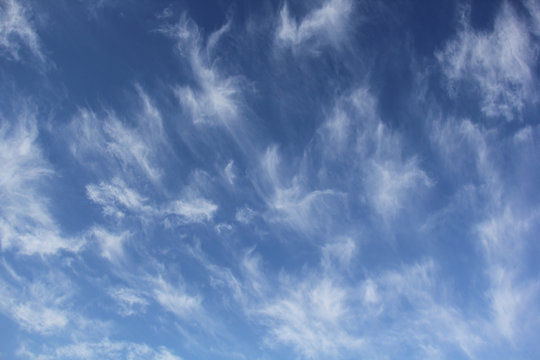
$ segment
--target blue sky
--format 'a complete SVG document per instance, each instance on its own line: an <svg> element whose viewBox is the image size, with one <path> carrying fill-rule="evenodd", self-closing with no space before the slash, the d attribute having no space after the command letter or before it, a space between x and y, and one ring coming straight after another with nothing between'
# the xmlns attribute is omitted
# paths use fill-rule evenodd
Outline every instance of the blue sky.
<svg viewBox="0 0 540 360"><path fill-rule="evenodd" d="M540 241L540 134L539 105L540 3L534 0L496 1L356 1L352 0L270 1L0 0L0 359L536 359L540 357Z"/></svg>

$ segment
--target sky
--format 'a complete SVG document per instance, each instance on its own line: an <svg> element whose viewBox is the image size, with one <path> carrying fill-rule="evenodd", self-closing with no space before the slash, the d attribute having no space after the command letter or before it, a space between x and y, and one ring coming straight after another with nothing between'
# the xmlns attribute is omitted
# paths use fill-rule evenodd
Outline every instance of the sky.
<svg viewBox="0 0 540 360"><path fill-rule="evenodd" d="M449 1L415 0L178 0L0 0L0 359L197 359L521 359L540 359L540 105L540 4L537 0Z"/></svg>

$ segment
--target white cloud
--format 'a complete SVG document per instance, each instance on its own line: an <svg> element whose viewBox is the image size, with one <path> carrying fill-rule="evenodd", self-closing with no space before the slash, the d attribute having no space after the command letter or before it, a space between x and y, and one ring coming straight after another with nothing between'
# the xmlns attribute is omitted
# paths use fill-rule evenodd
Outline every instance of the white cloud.
<svg viewBox="0 0 540 360"><path fill-rule="evenodd" d="M274 279L263 265L263 258L252 249L246 252L240 263L241 277L234 276L230 269L211 264L198 247L192 249L196 258L206 267L216 287L229 289L240 307L252 322L262 325L266 331L264 339L267 346L274 347L288 346L292 348L299 358L336 358L361 353L368 357L384 356L398 352L405 345L420 357L428 353L447 353L448 349L461 351L471 358L479 354L486 342L494 339L489 337L490 319L485 319L479 314L473 316L464 313L447 301L449 291L434 262L430 260L385 270L368 276L356 285L348 280L345 272L325 266L325 259L333 256L335 262L345 250L347 256L352 247L347 239L333 246L324 247L321 256L320 268L310 268L305 265L297 276L280 271Z"/></svg>
<svg viewBox="0 0 540 360"><path fill-rule="evenodd" d="M232 225L225 223L219 223L221 224L217 224L215 227L217 233L220 234L227 231L231 231L233 229Z"/></svg>
<svg viewBox="0 0 540 360"><path fill-rule="evenodd" d="M191 118L194 123L205 124L214 124L216 120L226 122L234 120L238 114L238 107L235 98L239 92L237 82L234 78L228 78L222 79L215 69L207 68L198 62L199 58L191 61L193 69L199 83L200 89L196 89L189 87L178 87L175 92L181 104Z"/></svg>
<svg viewBox="0 0 540 360"><path fill-rule="evenodd" d="M379 296L377 290L377 286L371 279L367 279L364 286L363 301L368 305L373 305L378 303L379 301Z"/></svg>
<svg viewBox="0 0 540 360"><path fill-rule="evenodd" d="M316 47L322 44L330 44L334 46L340 45L347 35L348 25L353 6L351 0L328 0L319 8L315 9L310 12L298 23L289 13L289 8L286 2L280 10L280 19L278 27L276 30L276 39L280 45L287 46L296 47L307 44L311 44Z"/></svg>
<svg viewBox="0 0 540 360"><path fill-rule="evenodd" d="M218 208L217 205L206 199L199 197L194 198L178 200L170 204L167 209L168 214L179 216L182 223L201 223L213 220L214 215Z"/></svg>
<svg viewBox="0 0 540 360"><path fill-rule="evenodd" d="M495 324L502 335L512 341L526 329L531 315L530 309L540 296L540 283L535 279L529 279L523 276L521 262L526 241L524 238L538 220L540 212L534 212L528 217L516 217L509 207L501 214L495 215L478 225L477 229L484 251L487 263L487 274L491 283L488 293L491 302Z"/></svg>
<svg viewBox="0 0 540 360"><path fill-rule="evenodd" d="M67 325L68 320L64 312L59 310L45 307L35 307L29 304L21 304L14 306L11 310L13 316L19 324L20 324L25 328L35 332L44 333L50 332L50 331L63 328Z"/></svg>
<svg viewBox="0 0 540 360"><path fill-rule="evenodd" d="M145 297L138 291L135 289L123 287L117 287L109 289L108 294L118 303L119 307L119 311L122 316L128 316L140 314L144 313L146 308L149 304Z"/></svg>
<svg viewBox="0 0 540 360"><path fill-rule="evenodd" d="M399 163L386 162L380 163L376 161L372 163L371 170L367 177L366 184L370 195L370 199L376 211L386 219L390 218L397 214L403 207L403 203L406 198L408 192L421 185L430 187L432 183L428 176L420 169L415 158L413 158L404 163Z"/></svg>
<svg viewBox="0 0 540 360"><path fill-rule="evenodd" d="M361 88L348 95L338 98L327 121L320 126L305 149L301 158L284 162L276 146L270 146L260 158L260 170L252 178L253 185L268 207L265 217L268 221L285 223L293 228L307 233L336 226L331 214L342 213L350 196L356 196L364 203L370 206L385 220L389 220L401 213L405 203L432 186L433 182L421 167L417 155L404 153L403 137L399 132L391 130L379 117L377 110L377 102L367 89ZM316 167L311 166L315 162L321 164ZM336 168L341 169L339 173L334 172ZM338 191L331 187L337 187L343 191Z"/></svg>
<svg viewBox="0 0 540 360"><path fill-rule="evenodd" d="M140 86L136 86L139 108L135 109L136 115L134 124L130 124L118 118L112 111L107 111L105 118L100 118L91 110L81 109L72 121L71 130L74 141L71 142L70 147L73 155L86 166L93 166L95 171L110 172L115 176L120 177L143 173L151 182L158 183L162 175L162 170L159 166L159 156L168 151L168 144L163 130L162 119L160 113L148 96Z"/></svg>
<svg viewBox="0 0 540 360"><path fill-rule="evenodd" d="M245 284L241 283L240 281L229 268L217 265L212 262L202 250L198 241L192 246L186 246L185 248L189 254L201 264L208 272L210 279L210 284L215 288L224 288L229 289L232 293L233 298L243 304L247 302L245 295Z"/></svg>
<svg viewBox="0 0 540 360"><path fill-rule="evenodd" d="M358 179L362 179L363 187L363 192L359 194L360 198L365 199L383 219L390 220L401 212L404 202L432 185L432 180L422 169L416 156L412 155L406 155L403 150L403 137L399 132L393 131L380 119L377 109L377 101L366 88L359 88L351 93L337 99L328 119L318 128L316 135L316 150L322 154L325 164L319 172L330 178L336 177L325 168L332 168L336 163L346 167L347 171L342 175L344 179L356 184ZM359 192L356 185L351 191Z"/></svg>
<svg viewBox="0 0 540 360"><path fill-rule="evenodd" d="M48 345L35 352L23 346L18 352L19 356L35 360L64 359L120 359L161 360L181 360L181 358L175 355L164 347L152 348L145 344L120 341L112 341L107 338L105 338L99 342L85 342L83 341L71 344L56 347Z"/></svg>
<svg viewBox="0 0 540 360"><path fill-rule="evenodd" d="M323 138L327 146L325 150L325 155L339 154L346 149L347 142L350 136L350 131L351 121L349 117L340 107L336 107L334 110L332 115L318 131L318 132Z"/></svg>
<svg viewBox="0 0 540 360"><path fill-rule="evenodd" d="M458 347L470 358L475 358L475 354L484 340L481 335L482 331L482 323L479 318L471 318L460 312L450 304L445 303L441 292L445 288L439 279L435 263L431 261L404 266L399 269L384 272L377 276L366 281L362 294L363 302L369 306L377 306L377 311L365 313L367 324L376 319L386 319L383 326L387 329L377 336L370 339L376 347L382 350L389 344L409 344L422 352L426 344L433 351L444 348L448 344ZM405 310L403 305L408 303L409 308Z"/></svg>
<svg viewBox="0 0 540 360"><path fill-rule="evenodd" d="M201 299L199 296L193 296L186 293L179 284L179 286L174 286L160 277L154 280L153 297L163 308L181 318L188 318L202 310Z"/></svg>
<svg viewBox="0 0 540 360"><path fill-rule="evenodd" d="M217 45L220 40L226 33L230 31L232 23L232 20L229 18L225 24L224 24L218 29L209 35L208 38L206 48L208 55L212 52Z"/></svg>
<svg viewBox="0 0 540 360"><path fill-rule="evenodd" d="M468 13L463 14L461 27L455 39L448 42L444 50L436 54L448 83L450 93L462 92L471 82L479 90L481 98L481 109L486 116L493 117L503 117L510 120L520 115L526 104L536 102L536 96L535 83L533 75L536 64L537 52L525 21L518 16L509 3L503 2L502 7L496 17L493 31L488 33L474 31L469 24Z"/></svg>
<svg viewBox="0 0 540 360"><path fill-rule="evenodd" d="M173 10L171 5L170 5L166 7L161 11L159 12L154 16L159 19L166 19L172 17L174 14Z"/></svg>
<svg viewBox="0 0 540 360"><path fill-rule="evenodd" d="M287 176L281 168L281 159L276 146L270 146L260 160L261 170L255 184L269 209L268 220L285 223L298 230L309 232L321 227L328 222L328 215L333 207L339 202L342 194L331 189L311 190L307 188L307 179L301 172L291 177Z"/></svg>
<svg viewBox="0 0 540 360"><path fill-rule="evenodd" d="M129 232L117 233L119 234L112 233L100 227L93 227L90 232L91 236L95 238L101 249L101 255L105 258L112 262L115 262L123 258L124 251L124 244L129 236Z"/></svg>
<svg viewBox="0 0 540 360"><path fill-rule="evenodd" d="M322 251L322 260L323 266L327 269L332 269L330 268L341 266L345 268L349 266L355 254L357 249L355 241L348 237L331 242L328 242L323 246Z"/></svg>
<svg viewBox="0 0 540 360"><path fill-rule="evenodd" d="M262 260L259 254L255 252L255 248L254 247L245 252L240 262L240 268L242 273L245 280L245 286L251 294L260 295L267 291L267 280L263 272L262 265Z"/></svg>
<svg viewBox="0 0 540 360"><path fill-rule="evenodd" d="M269 334L267 340L270 344L279 343L292 346L299 354L306 358L316 358L339 357L342 351L360 350L363 345L363 339L349 334L347 330L347 324L353 314L347 304L347 292L335 284L327 277L315 282L305 282L286 285L288 290L284 293L269 301L260 311L269 330Z"/></svg>
<svg viewBox="0 0 540 360"><path fill-rule="evenodd" d="M532 0L525 0L524 3L528 10L532 20L532 31L536 36L540 35L540 5L538 1Z"/></svg>
<svg viewBox="0 0 540 360"><path fill-rule="evenodd" d="M255 216L256 215L255 211L248 207L241 207L243 208L237 209L235 216L236 221L241 222L239 223L247 224L251 222L251 221Z"/></svg>
<svg viewBox="0 0 540 360"><path fill-rule="evenodd" d="M134 216L144 224L149 223L151 224L165 216L167 224L172 225L172 221L177 224L201 223L211 221L219 207L209 200L198 195L198 190L191 185L184 188L183 195L177 200L168 201L164 203L156 204L152 204L148 197L144 197L135 190L131 188L120 178L115 178L110 182L102 182L98 185L94 184L87 185L86 189L88 198L95 203L101 205L105 215L112 216L118 219L122 219L126 214Z"/></svg>
<svg viewBox="0 0 540 360"><path fill-rule="evenodd" d="M514 137L514 141L518 143L533 143L535 129L528 125L527 125L515 133Z"/></svg>
<svg viewBox="0 0 540 360"><path fill-rule="evenodd" d="M363 122L357 136L356 149L363 158L361 167L364 174L364 180L366 196L377 213L387 220L397 215L403 207L403 203L413 194L432 185L432 181L421 168L415 156L404 156L401 134L391 131L379 118L376 111L376 103L369 93L362 89L355 92L349 100L353 106L353 116L355 120Z"/></svg>
<svg viewBox="0 0 540 360"><path fill-rule="evenodd" d="M21 327L27 331L42 334L53 334L66 328L71 321L74 320L74 314L68 309L66 309L66 301L71 295L69 280L60 274L55 274L55 276L41 277L33 281L24 281L24 286L18 283L13 285L6 283L0 277L0 290L2 294L0 298L0 311L13 319ZM60 285L55 282L59 280L63 280Z"/></svg>
<svg viewBox="0 0 540 360"><path fill-rule="evenodd" d="M26 7L16 0L0 0L0 54L5 53L10 57L16 60L20 59L20 52L21 46L28 48L32 54L41 60L45 60L41 50L41 46L39 38L29 16L29 11Z"/></svg>
<svg viewBox="0 0 540 360"><path fill-rule="evenodd" d="M483 326L490 330L488 340L501 341L500 336L513 343L523 340L533 325L530 319L535 316L532 304L538 301L540 287L538 281L528 275L524 270L525 250L533 237L534 224L538 223L538 209L527 205L521 201L506 183L504 171L499 166L498 162L502 153L523 156L521 140L526 142L530 128L525 127L514 136L499 133L497 129L489 130L468 120L459 121L449 118L444 121L440 120L435 122L432 139L448 167L461 174L469 174L467 178L459 184L463 186L455 195L456 203L462 203L483 214L480 221L473 225L474 235L479 247L487 282L487 288L485 293L491 316L482 320ZM472 180L479 184L469 184ZM480 198L482 202L476 203Z"/></svg>
<svg viewBox="0 0 540 360"><path fill-rule="evenodd" d="M98 185L94 184L87 185L86 189L88 198L95 203L101 205L105 214L119 218L124 217L126 211L138 213L143 213L152 214L153 211L151 207L145 205L146 199L134 190L127 186L121 178L114 178L111 183L102 182Z"/></svg>
<svg viewBox="0 0 540 360"><path fill-rule="evenodd" d="M216 45L218 40L227 29L227 25L211 35L207 42L206 48L203 44L203 38L196 24L184 14L176 26L162 28L161 31L177 40L180 53L186 57L190 65L195 82L194 86L179 86L175 89L175 93L179 100L184 110L194 123L203 124L213 124L220 123L230 128L231 122L236 121L240 111L240 98L242 79L238 77L228 77L221 74L216 65L209 58L213 49Z"/></svg>
<svg viewBox="0 0 540 360"><path fill-rule="evenodd" d="M233 185L235 180L236 176L234 172L234 161L232 160L228 162L224 170L225 177L227 181L228 181L230 185Z"/></svg>
<svg viewBox="0 0 540 360"><path fill-rule="evenodd" d="M500 177L492 160L495 155L491 145L496 135L496 131L487 129L481 125L473 124L469 119L461 120L450 118L443 121L439 120L433 122L434 126L430 137L440 155L448 168L458 173L466 174L471 172L470 165L471 160L474 160L472 164L476 173L475 174L489 190L490 202L497 206L500 204L503 190L500 181Z"/></svg>
<svg viewBox="0 0 540 360"><path fill-rule="evenodd" d="M0 124L0 162L2 166L0 177L0 194L2 201L2 206L0 210L0 241L4 249L16 248L19 253L28 255L37 254L44 255L53 254L61 250L78 251L83 243L80 239L71 239L63 237L59 228L49 211L48 199L43 195L49 178L54 175L54 171L44 158L37 142L38 132L35 118L29 109L24 109L16 120L11 124L5 121Z"/></svg>
<svg viewBox="0 0 540 360"><path fill-rule="evenodd" d="M124 167L128 165L136 165L152 180L158 180L161 175L161 171L156 167L151 159L154 154L151 144L147 143L143 135L135 130L129 128L113 116L110 116L107 122L104 123L103 130L108 139L105 151L111 154L121 162Z"/></svg>
<svg viewBox="0 0 540 360"><path fill-rule="evenodd" d="M346 285L343 272L325 273L315 269L303 269L300 279L280 274L278 287L269 287L253 300L251 316L267 328L266 342L270 345L282 344L293 347L300 358L336 358L361 353L370 358L383 357L400 351L406 345L416 354L423 356L426 349L433 353L451 348L459 349L473 359L484 340L479 334L483 332L483 323L479 317L470 318L443 300L444 287L432 261L427 261L384 271L366 279L357 288Z"/></svg>

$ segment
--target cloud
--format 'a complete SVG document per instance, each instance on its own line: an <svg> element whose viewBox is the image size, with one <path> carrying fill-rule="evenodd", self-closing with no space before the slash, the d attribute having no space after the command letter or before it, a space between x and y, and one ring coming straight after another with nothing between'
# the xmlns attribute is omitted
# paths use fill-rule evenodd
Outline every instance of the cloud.
<svg viewBox="0 0 540 360"><path fill-rule="evenodd" d="M196 24L184 14L176 25L161 28L160 31L176 40L179 52L186 58L191 68L193 77L193 85L175 87L175 93L184 111L195 124L202 124L213 125L220 124L230 128L232 122L236 121L240 113L241 95L243 84L242 78L222 75L219 70L216 63L210 59L212 51L216 46L219 39L228 29L227 24L209 37L205 47L202 35Z"/></svg>
<svg viewBox="0 0 540 360"><path fill-rule="evenodd" d="M13 307L11 310L16 321L24 327L29 330L41 333L46 333L56 329L62 329L67 325L68 321L67 317L62 311L45 307L34 307L28 304L20 304Z"/></svg>
<svg viewBox="0 0 540 360"><path fill-rule="evenodd" d="M364 282L363 300L368 306L370 305L374 305L378 304L380 300L380 296L378 295L377 286L371 279L369 279Z"/></svg>
<svg viewBox="0 0 540 360"><path fill-rule="evenodd" d="M191 186L186 186L181 196L176 200L167 200L157 203L151 203L148 197L144 197L135 190L127 186L125 182L119 178L114 178L110 183L102 182L98 185L94 184L90 184L86 186L87 194L88 198L93 202L102 206L103 213L108 216L112 216L118 219L124 218L126 214L134 217L144 224L154 225L165 217L169 225L173 219L176 224L204 223L212 220L219 207L211 201L199 195L197 190Z"/></svg>
<svg viewBox="0 0 540 360"><path fill-rule="evenodd" d="M219 289L225 288L232 292L232 297L242 304L245 304L247 300L246 295L246 284L242 283L238 277L234 275L233 271L227 267L218 265L212 262L206 254L202 250L199 242L195 242L194 246L186 246L185 250L205 268L208 273L210 279L210 283L212 287Z"/></svg>
<svg viewBox="0 0 540 360"><path fill-rule="evenodd" d="M44 56L42 52L39 37L30 19L29 15L30 11L26 7L16 0L2 0L0 3L0 54L5 54L12 59L19 60L21 47L25 47L36 57L43 62Z"/></svg>
<svg viewBox="0 0 540 360"><path fill-rule="evenodd" d="M533 0L524 0L524 4L528 10L532 21L532 31L536 36L540 35L540 6L537 1Z"/></svg>
<svg viewBox="0 0 540 360"><path fill-rule="evenodd" d="M342 185L349 193L361 191L358 195L367 201L383 219L390 220L399 214L403 207L403 203L414 194L418 194L424 189L431 187L433 182L421 167L417 155L404 153L403 135L389 128L378 115L376 98L365 88L359 88L337 99L326 121L318 128L315 138L313 152L321 154L325 164L318 172L328 178L335 177L329 169L335 168L338 164L345 169L341 175ZM362 179L363 187L357 186L357 179Z"/></svg>
<svg viewBox="0 0 540 360"><path fill-rule="evenodd" d="M244 284L248 292L257 296L263 294L268 291L267 279L263 271L261 255L256 252L254 247L244 252L240 262L240 270L245 280Z"/></svg>
<svg viewBox="0 0 540 360"><path fill-rule="evenodd" d="M411 158L406 163L378 162L373 162L371 166L371 170L366 179L367 190L370 195L370 199L375 210L386 219L393 217L402 209L404 200L408 192L422 185L429 187L432 183L429 177L419 167L415 158Z"/></svg>
<svg viewBox="0 0 540 360"><path fill-rule="evenodd" d="M401 213L404 203L421 194L433 185L433 181L422 168L418 155L405 152L404 138L402 134L392 129L379 117L376 100L366 88L360 88L337 98L326 120L317 129L299 157L282 156L275 145L268 147L259 160L260 167L251 177L252 184L267 208L265 219L269 222L284 224L295 230L309 234L323 230L334 234L349 218L348 205L353 199L371 207L385 222L393 219ZM338 213L343 215L338 219L331 216Z"/></svg>
<svg viewBox="0 0 540 360"><path fill-rule="evenodd" d="M261 170L255 184L258 188L261 196L265 201L269 209L267 217L271 222L281 222L287 224L292 228L306 232L311 232L323 226L331 210L339 203L341 194L331 189L318 189L310 190L308 186L310 180L301 172L290 177L281 169L281 157L276 146L270 146L260 160Z"/></svg>
<svg viewBox="0 0 540 360"><path fill-rule="evenodd" d="M348 237L344 237L346 238L338 239L335 241L330 241L325 244L322 249L322 264L325 269L329 270L335 267L342 267L347 268L350 264L357 250L357 246L354 240Z"/></svg>
<svg viewBox="0 0 540 360"><path fill-rule="evenodd" d="M232 25L232 21L231 18L228 18L227 22L224 24L218 29L209 35L208 38L206 47L207 53L211 53L217 45L221 38L230 31Z"/></svg>
<svg viewBox="0 0 540 360"><path fill-rule="evenodd" d="M166 19L172 17L174 14L173 10L171 5L170 5L166 7L161 11L159 12L154 16L159 19Z"/></svg>
<svg viewBox="0 0 540 360"><path fill-rule="evenodd" d="M280 10L280 17L279 24L276 30L276 40L279 45L296 48L304 45L317 47L321 45L329 44L335 47L339 46L346 37L348 28L349 20L353 7L352 1L347 0L326 0L322 6L311 11L298 23L289 13L289 8L286 2Z"/></svg>
<svg viewBox="0 0 540 360"><path fill-rule="evenodd" d="M235 220L241 223L246 224L250 223L251 221L256 215L255 211L248 207L243 207L239 209L237 209L235 216Z"/></svg>
<svg viewBox="0 0 540 360"><path fill-rule="evenodd" d="M182 223L201 223L212 220L214 215L218 208L218 206L210 201L200 197L193 198L174 201L168 207L166 212L170 215L174 215L179 216Z"/></svg>
<svg viewBox="0 0 540 360"><path fill-rule="evenodd" d="M128 232L124 232L116 234L108 231L100 227L93 227L90 231L91 236L95 238L101 249L101 255L105 258L112 262L116 262L122 258L124 253L124 244L130 235Z"/></svg>
<svg viewBox="0 0 540 360"><path fill-rule="evenodd" d="M502 185L500 181L500 176L492 161L492 157L496 156L491 145L497 134L496 130L490 130L480 124L475 124L469 119L460 120L452 118L443 120L437 120L433 122L433 127L430 138L436 147L436 151L440 154L447 167L457 173L470 172L471 158L473 161L473 170L478 178L489 188L491 201L497 203L501 200L502 192Z"/></svg>
<svg viewBox="0 0 540 360"><path fill-rule="evenodd" d="M260 315L266 319L265 323L269 330L269 334L267 340L270 344L279 343L292 346L299 354L306 358L316 358L339 357L341 350L353 350L358 351L362 350L363 341L361 337L351 336L346 329L348 321L352 315L351 311L347 305L347 292L333 283L331 279L324 278L319 281L312 283L308 282L291 284L286 287L290 290L267 303L260 311Z"/></svg>
<svg viewBox="0 0 540 360"><path fill-rule="evenodd" d="M38 137L38 131L35 117L29 108L25 108L13 122L8 122L2 119L0 126L0 161L3 165L0 177L0 195L2 199L2 206L0 210L0 238L3 250L13 248L22 254L29 255L38 254L43 256L53 254L61 250L78 251L82 245L82 239L72 239L62 236L60 228L51 215L49 209L49 200L43 195L49 180L54 174L52 167L44 158L37 141Z"/></svg>
<svg viewBox="0 0 540 360"><path fill-rule="evenodd" d="M474 216L471 222L472 239L478 246L484 274L487 283L485 293L490 314L489 318L483 320L484 326L490 329L490 335L485 338L490 341L500 341L501 337L513 343L527 341L527 331L535 326L531 320L532 304L538 301L540 287L538 281L526 271L526 249L530 246L539 212L537 206L521 199L520 195L512 191L513 183L525 180L521 175L513 174L508 178L507 172L499 161L502 155L514 157L523 162L522 141L527 141L529 127L525 126L514 135L503 132L499 129L490 129L483 125L475 125L469 120L458 120L451 118L435 123L432 138L445 163L454 173L469 174L456 183L459 190L455 195L457 207L454 211L464 213L471 211Z"/></svg>
<svg viewBox="0 0 540 360"><path fill-rule="evenodd" d="M234 170L234 161L232 160L228 162L224 170L224 174L226 179L230 185L233 185L236 177Z"/></svg>
<svg viewBox="0 0 540 360"><path fill-rule="evenodd" d="M0 300L0 311L11 318L22 328L31 333L46 334L53 334L63 330L75 319L74 315L67 307L66 301L71 295L69 288L69 280L61 274L56 274L56 277L50 276L43 276L33 281L25 281L20 277L18 283L13 285L6 282L0 278L0 289L3 295ZM57 279L64 280L63 284L56 284ZM20 280L24 281L23 286L21 286Z"/></svg>
<svg viewBox="0 0 540 360"><path fill-rule="evenodd" d="M231 269L213 264L198 246L187 248L206 269L216 289L227 289L251 323L260 325L265 330L264 341L271 348L291 347L299 358L319 358L356 356L359 352L367 357L388 356L400 353L405 346L414 354L421 356L428 354L462 353L471 358L482 353L485 344L493 339L486 330L492 326L491 320L479 314L473 315L464 312L447 300L452 292L435 262L431 259L376 271L369 270L360 277L337 267L341 260L349 261L354 248L350 238L322 247L320 266L311 267L305 263L300 272L295 274L282 270L278 273L270 272L265 259L252 248L244 253L238 268L238 275ZM351 282L349 276L355 276Z"/></svg>
<svg viewBox="0 0 540 360"><path fill-rule="evenodd" d="M148 300L135 289L124 287L115 287L108 290L108 294L116 301L119 306L119 313L123 316L139 315L145 312L146 308L149 304Z"/></svg>
<svg viewBox="0 0 540 360"><path fill-rule="evenodd" d="M425 356L425 350L446 353L446 346L457 347L470 358L475 358L475 352L479 350L484 341L480 334L482 327L479 318L469 317L462 313L453 306L447 303L441 293L445 287L441 282L435 263L431 259L424 262L403 266L399 269L385 271L373 278L368 278L364 284L363 301L369 308L375 306L377 311L365 312L365 320L368 325L375 319L385 328L379 336L370 338L376 349L383 349L387 346L401 346L397 344L408 344L412 346L416 354Z"/></svg>
<svg viewBox="0 0 540 360"><path fill-rule="evenodd" d="M493 31L487 33L476 31L469 25L468 12L463 13L461 21L461 28L454 39L450 40L442 51L438 52L436 56L441 66L448 83L448 89L452 95L465 91L471 83L478 90L481 100L481 110L487 117L502 117L510 120L519 117L527 104L536 103L536 88L533 74L536 65L537 53L535 44L531 38L525 19L520 18L509 3L504 2L495 19Z"/></svg>
<svg viewBox="0 0 540 360"><path fill-rule="evenodd" d="M149 180L155 183L159 182L162 176L162 170L159 165L160 155L168 152L168 144L163 129L162 119L159 110L153 105L151 100L140 86L136 86L138 97L138 105L140 109L136 109L135 123L131 124L118 118L113 111L107 111L103 118L99 118L93 111L86 109L80 109L71 124L70 130L71 134L76 141L71 142L70 147L72 153L79 161L87 166L93 166L95 171L110 172L116 176L142 174Z"/></svg>
<svg viewBox="0 0 540 360"><path fill-rule="evenodd" d="M149 360L181 360L181 358L175 355L164 347L152 348L145 344L120 341L112 341L107 338L105 338L99 342L79 342L55 347L53 346L46 346L39 351L34 352L24 346L18 351L18 355L25 358L38 360L59 359L90 359L117 358Z"/></svg>
<svg viewBox="0 0 540 360"><path fill-rule="evenodd" d="M163 278L159 277L154 280L153 297L164 309L181 318L188 318L192 316L196 313L200 313L202 309L201 303L202 299L198 296L192 296L188 294L179 286L174 286L163 279Z"/></svg>
<svg viewBox="0 0 540 360"><path fill-rule="evenodd" d="M290 346L300 358L348 357L360 353L367 357L386 356L400 352L406 345L414 355L423 356L428 352L446 352L450 346L452 352L457 349L473 358L484 342L483 338L477 334L483 331L483 323L480 317L468 317L451 304L446 302L444 294L447 290L434 262L430 260L387 269L351 282L347 280L347 273L327 265L328 258L337 264L342 254L347 258L352 251L351 241L346 240L324 247L321 256L320 267L313 268L305 265L297 276L281 271L274 280L272 275L262 267L262 259L253 249L246 254L242 262L244 270L240 287L243 291L240 304L250 319L266 328L265 342L269 347Z"/></svg>
<svg viewBox="0 0 540 360"><path fill-rule="evenodd" d="M508 339L513 340L527 328L530 320L532 306L540 296L540 283L535 279L527 278L523 273L521 262L526 244L526 235L531 232L540 215L539 211L534 212L528 217L515 217L511 208L507 208L502 214L497 214L477 225L478 234L483 247L487 263L487 271L491 284L488 294L491 302L495 324L502 335Z"/></svg>
<svg viewBox="0 0 540 360"><path fill-rule="evenodd" d="M114 178L111 183L102 182L98 185L94 184L90 184L86 186L87 196L93 202L102 206L104 214L120 218L125 217L125 211L131 211L129 212L152 214L152 208L144 204L148 200L143 197L134 190L130 188L119 178Z"/></svg>

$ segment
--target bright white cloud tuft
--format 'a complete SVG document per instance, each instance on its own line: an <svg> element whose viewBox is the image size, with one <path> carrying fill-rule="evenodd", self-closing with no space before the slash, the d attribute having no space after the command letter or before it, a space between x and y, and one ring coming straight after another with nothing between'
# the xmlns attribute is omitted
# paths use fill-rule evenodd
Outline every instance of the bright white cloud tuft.
<svg viewBox="0 0 540 360"><path fill-rule="evenodd" d="M217 205L206 199L198 197L197 198L178 200L170 204L167 210L168 214L179 216L182 223L200 223L212 220L213 217L218 208Z"/></svg>
<svg viewBox="0 0 540 360"><path fill-rule="evenodd" d="M310 12L298 23L289 13L289 8L286 2L280 10L280 18L278 27L276 30L276 39L280 45L285 46L297 47L306 44L312 44L316 46L320 44L330 44L334 46L338 46L346 38L350 16L353 8L353 3L349 0L328 0L319 8L315 9Z"/></svg>
<svg viewBox="0 0 540 360"><path fill-rule="evenodd" d="M201 298L197 296L192 296L186 293L179 284L179 286L174 286L161 278L158 278L154 280L155 286L153 292L154 299L166 310L181 318L188 318L196 313L199 313L202 308L201 305Z"/></svg>
<svg viewBox="0 0 540 360"><path fill-rule="evenodd" d="M129 233L125 232L117 234L108 231L102 228L98 227L91 228L91 236L95 238L101 250L101 255L105 258L112 262L115 262L123 257L124 249L124 244L129 237Z"/></svg>
<svg viewBox="0 0 540 360"><path fill-rule="evenodd" d="M195 124L213 124L220 123L230 127L232 121L236 121L240 111L240 96L242 85L242 78L223 76L220 72L216 63L212 63L209 57L218 40L227 29L226 25L220 32L214 33L209 38L205 47L203 43L203 39L199 29L195 23L184 14L175 26L162 28L161 31L178 41L178 48L181 54L187 58L193 74L195 84L191 86L178 86L175 91L177 97L185 112Z"/></svg>
<svg viewBox="0 0 540 360"><path fill-rule="evenodd" d="M137 213L152 213L152 209L144 204L147 201L142 196L132 189L131 189L119 178L114 178L111 183L102 182L98 185L94 184L87 185L86 189L88 198L92 201L102 206L104 214L120 218L124 217L124 211L131 211Z"/></svg>

